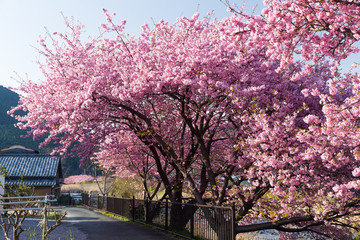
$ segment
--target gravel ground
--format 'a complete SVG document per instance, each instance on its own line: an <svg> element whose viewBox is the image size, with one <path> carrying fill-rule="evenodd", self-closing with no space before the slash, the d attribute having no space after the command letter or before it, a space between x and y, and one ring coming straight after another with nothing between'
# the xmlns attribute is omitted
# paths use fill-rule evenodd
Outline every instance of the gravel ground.
<svg viewBox="0 0 360 240"><path fill-rule="evenodd" d="M59 226L54 230L50 233L49 238L51 240L85 240L87 239L86 234L85 234L76 228L74 224L65 220L64 220L60 226ZM23 240L36 240L41 239L42 228L39 225L39 220L37 219L26 219L23 224L24 228L29 230L22 233L21 232L20 239ZM0 229L1 234L0 235L0 240L5 240L5 238L3 234L2 229ZM54 221L49 220L49 226L53 225ZM34 237L34 232L36 235L36 237Z"/></svg>

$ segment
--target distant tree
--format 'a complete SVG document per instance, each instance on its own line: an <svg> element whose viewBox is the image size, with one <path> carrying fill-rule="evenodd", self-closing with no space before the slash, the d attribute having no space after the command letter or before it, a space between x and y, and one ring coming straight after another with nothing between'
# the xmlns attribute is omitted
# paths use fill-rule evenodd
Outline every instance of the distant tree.
<svg viewBox="0 0 360 240"><path fill-rule="evenodd" d="M67 184L73 184L77 183L92 182L94 179L94 177L89 175L72 175L74 176L70 176L64 179L64 183Z"/></svg>

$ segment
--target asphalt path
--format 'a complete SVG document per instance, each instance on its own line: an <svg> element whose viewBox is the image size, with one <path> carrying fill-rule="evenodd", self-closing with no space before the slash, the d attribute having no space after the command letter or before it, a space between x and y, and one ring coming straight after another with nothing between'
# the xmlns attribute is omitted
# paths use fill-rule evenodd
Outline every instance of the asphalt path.
<svg viewBox="0 0 360 240"><path fill-rule="evenodd" d="M163 232L154 231L146 227L141 225L128 222L123 222L84 208L76 207L70 207L66 208L67 214L63 222L74 226L80 231L86 235L86 239L91 240L119 240L132 240L136 239L145 240L174 240L171 238L162 233Z"/></svg>

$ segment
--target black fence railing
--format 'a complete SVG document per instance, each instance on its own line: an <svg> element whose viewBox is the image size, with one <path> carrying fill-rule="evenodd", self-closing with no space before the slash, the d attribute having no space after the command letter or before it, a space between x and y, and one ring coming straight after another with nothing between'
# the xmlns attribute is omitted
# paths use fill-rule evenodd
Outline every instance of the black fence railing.
<svg viewBox="0 0 360 240"><path fill-rule="evenodd" d="M135 221L153 225L180 236L189 239L229 240L235 240L234 221L234 207L223 207L207 206L184 203L172 203L167 199L163 201L153 201L130 198L119 198L85 194L83 192L82 197L83 204L95 208L111 212Z"/></svg>
<svg viewBox="0 0 360 240"><path fill-rule="evenodd" d="M63 192L59 197L57 200L58 205L67 206L73 206L82 204L82 197L81 193L75 193Z"/></svg>

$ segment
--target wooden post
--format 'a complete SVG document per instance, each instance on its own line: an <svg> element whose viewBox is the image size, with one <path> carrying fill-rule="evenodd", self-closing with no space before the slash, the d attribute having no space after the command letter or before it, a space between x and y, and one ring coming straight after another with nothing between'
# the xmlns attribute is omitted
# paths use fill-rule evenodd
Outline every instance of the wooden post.
<svg viewBox="0 0 360 240"><path fill-rule="evenodd" d="M191 206L191 212L190 225L190 229L191 239L195 239L194 236L194 219L195 211L193 203Z"/></svg>
<svg viewBox="0 0 360 240"><path fill-rule="evenodd" d="M145 203L145 211L146 209L145 214L145 220L148 225L150 219L149 218L149 202L148 198L146 198Z"/></svg>
<svg viewBox="0 0 360 240"><path fill-rule="evenodd" d="M135 198L133 195L132 202L132 221L135 221Z"/></svg>
<svg viewBox="0 0 360 240"><path fill-rule="evenodd" d="M42 240L45 240L45 235L48 229L48 225L47 212L48 198L47 194L44 199L44 220L43 227Z"/></svg>
<svg viewBox="0 0 360 240"><path fill-rule="evenodd" d="M236 236L235 229L236 225L235 218L235 203L233 203L231 208L232 220L232 239L235 240L236 240Z"/></svg>
<svg viewBox="0 0 360 240"><path fill-rule="evenodd" d="M165 230L168 230L168 198L166 198L165 207Z"/></svg>

